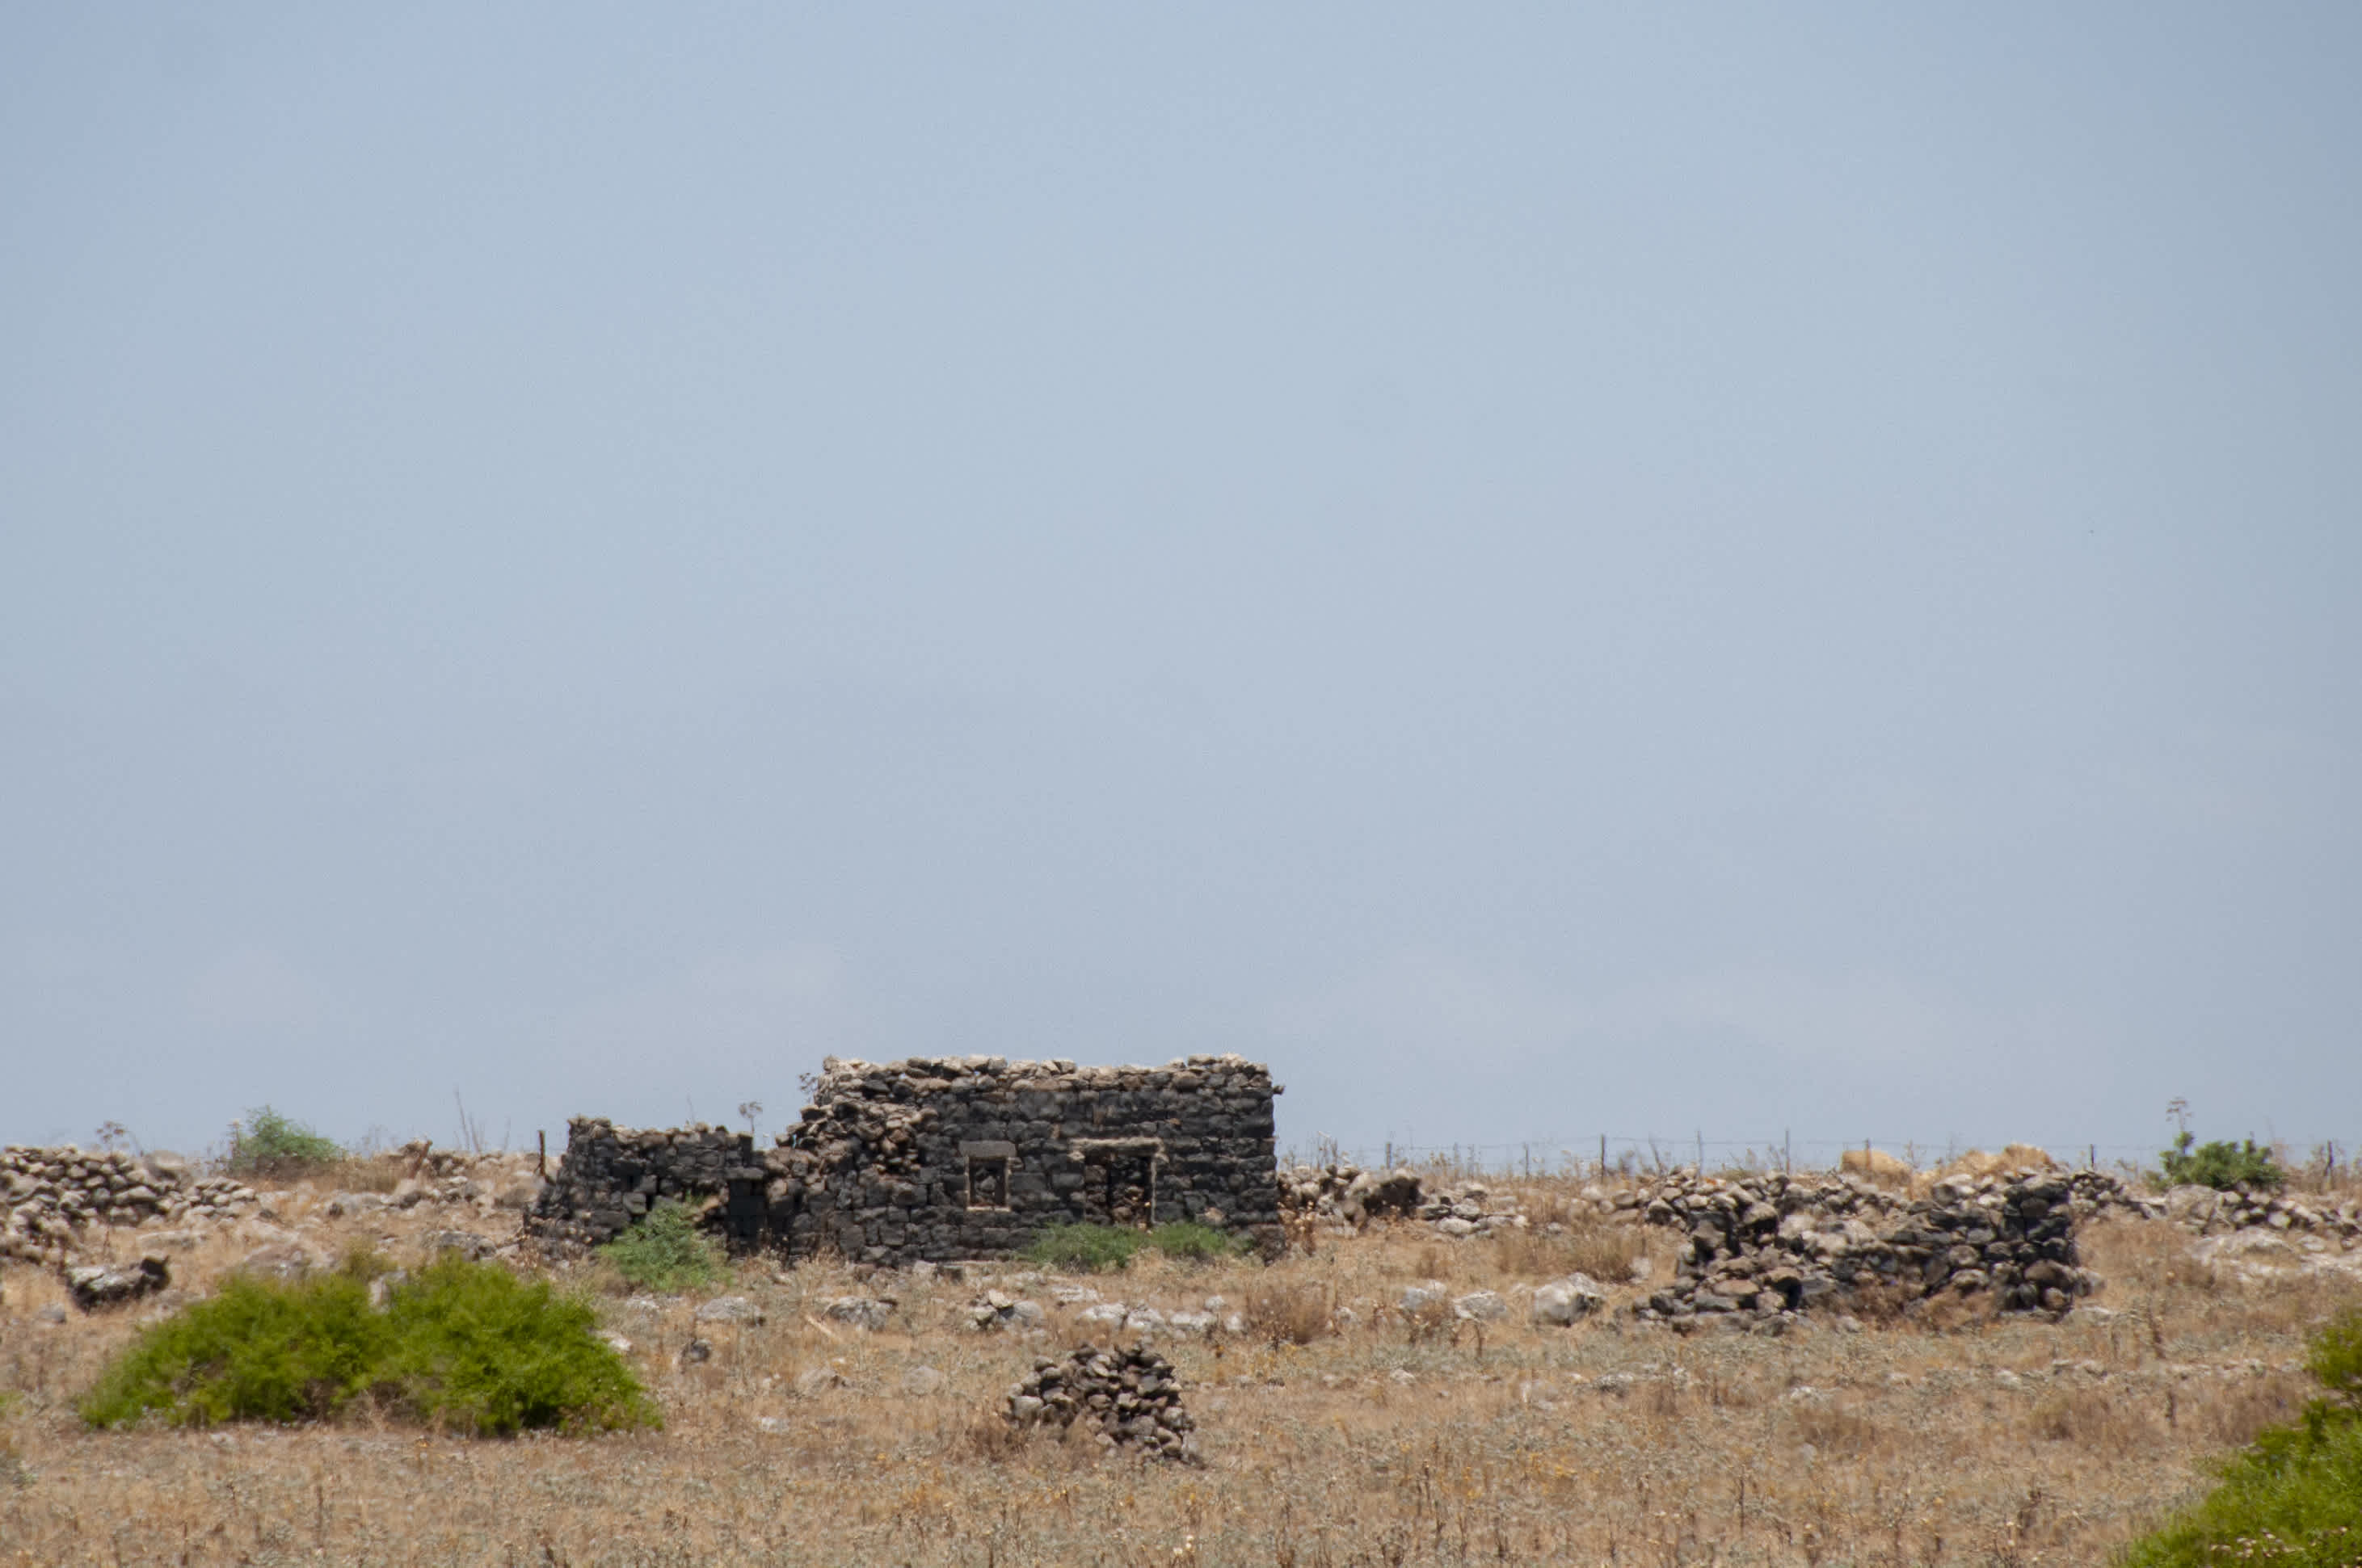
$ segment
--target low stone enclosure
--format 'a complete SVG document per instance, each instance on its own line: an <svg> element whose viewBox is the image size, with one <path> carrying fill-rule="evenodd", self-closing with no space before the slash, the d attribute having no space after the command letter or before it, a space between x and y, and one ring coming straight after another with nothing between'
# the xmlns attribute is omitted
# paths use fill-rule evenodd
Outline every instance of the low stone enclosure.
<svg viewBox="0 0 2362 1568"><path fill-rule="evenodd" d="M1193 1221L1249 1238L1269 1255L1283 1250L1271 1080L1268 1069L1236 1056L1194 1056L1157 1067L1077 1067L1072 1060L1013 1061L999 1057L914 1058L884 1065L828 1058L800 1123L759 1152L752 1135L713 1126L633 1131L590 1116L570 1120L565 1156L525 1224L546 1245L578 1246L612 1241L653 1203L668 1198L699 1203L733 1248L801 1256L832 1250L853 1263L900 1265L1007 1255L1054 1223L1092 1223L1130 1227Z"/></svg>

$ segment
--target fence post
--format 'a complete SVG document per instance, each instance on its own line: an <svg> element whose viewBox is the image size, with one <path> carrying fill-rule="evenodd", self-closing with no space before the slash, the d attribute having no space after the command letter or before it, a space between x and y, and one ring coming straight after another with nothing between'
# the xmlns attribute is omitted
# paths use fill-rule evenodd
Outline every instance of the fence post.
<svg viewBox="0 0 2362 1568"><path fill-rule="evenodd" d="M1783 1173L1793 1177L1792 1133L1790 1129L1783 1129Z"/></svg>
<svg viewBox="0 0 2362 1568"><path fill-rule="evenodd" d="M537 1161L537 1175L546 1180L546 1130L537 1130L538 1157Z"/></svg>
<svg viewBox="0 0 2362 1568"><path fill-rule="evenodd" d="M1599 1135L1598 1179L1604 1181L1606 1172L1606 1135L1603 1133Z"/></svg>
<svg viewBox="0 0 2362 1568"><path fill-rule="evenodd" d="M1704 1170L1702 1129L1694 1129L1696 1155L1695 1168L1699 1176L1703 1177Z"/></svg>

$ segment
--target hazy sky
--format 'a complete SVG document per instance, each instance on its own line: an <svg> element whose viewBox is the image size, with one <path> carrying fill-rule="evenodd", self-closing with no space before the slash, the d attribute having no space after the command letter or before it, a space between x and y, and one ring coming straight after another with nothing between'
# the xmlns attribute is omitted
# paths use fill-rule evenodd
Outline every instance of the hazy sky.
<svg viewBox="0 0 2362 1568"><path fill-rule="evenodd" d="M780 1125L822 1054L988 1053L1137 1062L1233 1049L1274 1064L1286 1141L1858 1140L2158 1146L2179 1095L2202 1135L2362 1137L2362 8L2314 5L1380 7L7 6L0 36L0 1139L83 1138L112 1117L150 1146L201 1147L264 1100L339 1137L458 1134L453 1100L514 1142L584 1112L638 1124L722 1119L751 1097Z"/></svg>

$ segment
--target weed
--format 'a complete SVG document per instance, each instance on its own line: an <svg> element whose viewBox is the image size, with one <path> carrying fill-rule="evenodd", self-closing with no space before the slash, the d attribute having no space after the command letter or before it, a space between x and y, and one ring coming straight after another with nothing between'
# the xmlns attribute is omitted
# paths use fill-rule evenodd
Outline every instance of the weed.
<svg viewBox="0 0 2362 1568"><path fill-rule="evenodd" d="M699 1231L685 1207L667 1200L656 1204L623 1234L597 1250L630 1287L668 1292L714 1284L725 1276L724 1259L717 1244Z"/></svg>

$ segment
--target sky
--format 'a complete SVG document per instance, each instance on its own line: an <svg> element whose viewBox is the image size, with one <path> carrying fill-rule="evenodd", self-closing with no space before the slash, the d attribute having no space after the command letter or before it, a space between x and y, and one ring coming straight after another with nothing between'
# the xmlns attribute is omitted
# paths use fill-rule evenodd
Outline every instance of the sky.
<svg viewBox="0 0 2362 1568"><path fill-rule="evenodd" d="M1962 7L6 6L0 25L0 1138L204 1148L264 1102L339 1138L562 1139L566 1117L789 1124L822 1057L982 1054L1134 1063L1231 1050L1273 1064L1284 1146L1739 1146L2155 1149L2179 1097L2201 1136L2362 1140L2362 9L2329 5Z"/></svg>

